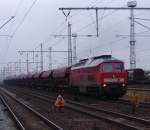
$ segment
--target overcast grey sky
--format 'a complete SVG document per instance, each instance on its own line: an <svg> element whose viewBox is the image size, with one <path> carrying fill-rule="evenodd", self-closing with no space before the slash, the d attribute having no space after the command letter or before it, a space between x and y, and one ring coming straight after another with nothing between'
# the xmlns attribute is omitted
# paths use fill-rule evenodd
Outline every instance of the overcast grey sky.
<svg viewBox="0 0 150 130"><path fill-rule="evenodd" d="M5 62L16 61L20 58L17 51L22 50L40 50L39 45L42 41L45 51L51 46L53 50L67 50L67 38L55 38L50 35L55 34L67 34L67 21L65 21L65 17L62 12L57 9L60 7L83 7L92 6L107 7L112 6L125 7L128 0L37 0L35 4L28 14L29 15L25 16L29 8L34 0L0 0L0 26L11 17L15 15L15 18L1 30L0 35L8 34L10 35L14 34L13 38L5 37L0 37L0 62ZM112 11L99 11L99 31L100 35L98 38L92 37L94 38L77 37L77 53L78 59L105 54L111 54L115 57L123 60L126 64L126 68L129 68L129 37L116 37L117 34L129 35L130 30L129 11ZM72 25L72 32L80 35L91 34L96 35L95 13L91 11L71 11L71 12L68 18ZM137 67L141 67L146 69L150 69L150 63L149 59L150 55L150 31L136 24L136 33L140 33L144 35L149 35L149 37L136 37L136 47L137 63ZM53 53L53 66L56 67L67 65L67 54ZM150 11L135 11L135 17L150 19ZM137 0L137 7L150 7L150 0ZM44 54L45 68L46 70L48 66L48 54ZM150 21L138 21L150 28ZM35 65L30 65L30 69L31 71ZM25 55L22 56L22 61L25 61ZM29 57L31 61L31 54ZM103 15L105 17L102 19ZM23 18L25 20L22 22ZM22 23L20 27L20 23Z"/></svg>

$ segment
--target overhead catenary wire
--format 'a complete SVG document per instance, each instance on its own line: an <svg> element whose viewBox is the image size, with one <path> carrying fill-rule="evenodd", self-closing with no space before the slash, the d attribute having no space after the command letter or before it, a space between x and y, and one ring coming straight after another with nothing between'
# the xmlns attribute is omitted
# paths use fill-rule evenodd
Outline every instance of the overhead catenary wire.
<svg viewBox="0 0 150 130"><path fill-rule="evenodd" d="M11 43L12 42L11 29L8 35L11 39L6 39L9 40L8 43L7 48L6 46L6 50L3 57L4 57L5 60L6 58L5 59L6 56L8 51ZM18 12L23 0L20 0L16 8L13 16L16 17L18 13ZM13 22L12 20L12 24L15 20L15 18ZM11 27L12 27L12 26L11 25Z"/></svg>
<svg viewBox="0 0 150 130"><path fill-rule="evenodd" d="M9 49L11 42L12 44L12 39L14 36L23 23L25 19L29 13L36 2L38 0L34 0L30 7L29 7L22 20L18 25L15 30L11 33L11 31L9 34L12 38L10 40L8 45L7 46L7 51L6 49L5 54L6 55ZM18 4L14 13L15 18L16 17L19 11L19 9L21 5L23 0L21 0ZM7 56L4 56L4 58L5 57Z"/></svg>
<svg viewBox="0 0 150 130"><path fill-rule="evenodd" d="M72 15L71 14L69 18L72 18L77 15L81 12L81 11L82 10L78 11ZM96 0L92 2L89 6L90 6L94 7L99 0ZM98 3L101 3L105 0L102 0Z"/></svg>
<svg viewBox="0 0 150 130"><path fill-rule="evenodd" d="M82 31L88 27L94 24L96 21L92 21L94 22L91 22L88 24L77 30L76 32L78 32ZM110 16L118 11L119 10L114 10L110 12L102 17L99 18L99 20L106 18L106 17Z"/></svg>
<svg viewBox="0 0 150 130"><path fill-rule="evenodd" d="M124 19L120 20L119 22L115 23L112 25L110 26L112 27L110 27L106 26L108 27L104 30L107 32L107 30L111 30L109 29L111 28L117 27L113 25L115 25L122 24L124 21ZM91 25L95 23L95 22L96 21L92 22L84 26L78 30L76 30L80 32L85 29ZM117 12L117 10L114 10L109 13L103 16L104 18L103 19L107 17L112 15L113 14ZM100 20L102 17L99 18L100 22L99 26L100 24L101 26L101 21L103 20ZM143 31L145 32L140 32L142 33L149 32L147 31ZM143 14L143 12L141 13L141 12L137 14ZM105 11L105 10L104 9L104 11ZM144 12L145 12L145 11L144 10ZM108 28L108 29L107 29L107 28Z"/></svg>
<svg viewBox="0 0 150 130"><path fill-rule="evenodd" d="M141 23L135 20L133 21L138 24L147 29L150 30L150 27L148 27Z"/></svg>
<svg viewBox="0 0 150 130"><path fill-rule="evenodd" d="M101 18L103 19L103 15ZM93 25L94 22L96 21L92 22ZM85 28L88 26L90 25L85 25L87 26ZM114 14L114 11L113 12ZM116 12L116 11L115 10L115 12ZM103 14L104 16L104 13Z"/></svg>
<svg viewBox="0 0 150 130"><path fill-rule="evenodd" d="M78 11L72 15L69 13L71 15L67 17L68 21L69 19L73 19L73 17L77 15L82 11ZM94 7L98 1L99 0L96 0L89 5L89 6ZM67 26L63 28L59 33L59 34L64 31L67 27ZM101 0L99 3L99 4L103 2L105 0ZM93 4L94 4L94 5L93 6ZM65 21L66 21L66 20L65 19Z"/></svg>
<svg viewBox="0 0 150 130"><path fill-rule="evenodd" d="M76 30L76 32L80 32L81 31L94 24L96 21L93 21L88 24L84 26L78 30ZM114 10L112 11L107 14L103 16L103 19L117 12L119 10ZM127 5L122 6L121 8L125 6ZM106 8L107 8L107 7L106 6ZM100 18L99 19L100 21Z"/></svg>
<svg viewBox="0 0 150 130"><path fill-rule="evenodd" d="M150 19L140 18L133 18L135 19L147 21L150 21Z"/></svg>
<svg viewBox="0 0 150 130"><path fill-rule="evenodd" d="M102 17L98 18L101 19L102 22L102 19L111 15L117 11L115 10L113 11L108 14L104 15L105 11L103 12ZM89 26L95 23L95 21L91 21L93 22L85 26L79 30L75 31L76 32L81 32L79 31L83 30ZM61 32L67 28L68 27L64 27ZM101 0L100 3L101 3L105 0ZM97 0L94 2L93 3L97 2L99 0ZM70 16L73 17L74 15ZM94 7L94 6L95 5L91 6ZM79 12L81 12L80 10ZM76 15L78 14L74 14ZM112 1L113 0L111 0L111 1ZM70 18L70 17L69 16L69 18ZM100 24L101 26L101 23ZM53 43L53 45L54 45L54 44Z"/></svg>
<svg viewBox="0 0 150 130"><path fill-rule="evenodd" d="M108 45L108 44L112 43L116 43L118 41L123 40L125 39L120 39L118 40L114 40L114 42L108 42L104 44L104 45ZM150 31L149 29L148 31L143 31L135 34L142 34ZM104 46L103 45L103 44L98 45L100 46ZM112 26L115 27L117 26ZM99 46L96 47L94 48L96 48ZM140 12L139 14L141 14ZM121 23L122 23L122 22L121 21ZM117 23L117 25L118 25L118 24ZM109 29L110 29L110 28L109 27ZM147 37L148 37L148 36L147 35ZM127 38L127 37L126 36L126 38Z"/></svg>
<svg viewBox="0 0 150 130"><path fill-rule="evenodd" d="M94 24L96 21L97 20L93 21L92 19L92 22L84 26L78 30L74 31L77 32L79 31L79 32ZM104 1L102 0L98 3L102 3ZM99 21L102 17L98 19ZM107 4L109 1L105 4L107 5ZM95 7L93 6L95 5L91 6L91 7ZM81 11L82 10L78 11L81 12ZM117 11L115 10L114 10L115 12ZM102 16L104 15L103 13ZM111 0L111 1L112 1L113 0ZM96 2L96 1L95 0L95 2ZM89 4L89 6L90 6L90 5ZM104 12L105 12L105 11L104 10ZM113 11L113 13L114 13L114 12ZM110 13L110 15L111 15L111 14ZM107 17L107 16L106 15L106 17ZM97 31L97 33L98 33L98 32Z"/></svg>
<svg viewBox="0 0 150 130"><path fill-rule="evenodd" d="M12 35L10 31L10 34L12 38L10 40L8 46L7 44L7 49L5 53L5 54L6 55L9 49L11 42L12 44L12 39L16 33L23 23L30 12L33 7L37 1L38 0L34 0L24 15L23 18L16 28L12 33ZM16 10L14 14L16 16L18 14L20 6L21 6L22 2L22 0L18 3L18 7L17 5ZM4 58L5 57L7 56L4 56Z"/></svg>
<svg viewBox="0 0 150 130"><path fill-rule="evenodd" d="M58 26L58 29L55 29L55 30L58 30L60 27L63 27L58 33L58 34L61 34L67 28L66 20L63 22ZM81 12L80 10L79 12L75 13L67 18L67 19L73 18L73 16L77 15L77 14L79 14L79 12ZM96 3L98 0L96 0L90 4L89 6L94 6L93 4ZM45 42L42 42L42 43L45 43L49 41L49 38L46 39ZM99 3L102 3L104 0L102 0ZM52 44L51 46L54 46L55 44ZM50 42L53 43L53 41ZM64 24L65 26L63 27ZM53 37L50 36L51 38ZM58 44L58 42L57 43ZM65 13L65 12L64 12ZM65 24L66 24L66 25ZM54 33L55 34L55 33Z"/></svg>
<svg viewBox="0 0 150 130"><path fill-rule="evenodd" d="M53 47L55 44L52 44ZM65 22L64 21L64 23L65 23Z"/></svg>
<svg viewBox="0 0 150 130"><path fill-rule="evenodd" d="M12 34L13 38L14 36L18 30L24 22L26 18L30 12L37 1L38 0L34 0L24 15L23 18L16 28L14 32Z"/></svg>
<svg viewBox="0 0 150 130"><path fill-rule="evenodd" d="M3 24L0 26L0 30L12 20L15 16L10 16L12 17L8 19L10 20L8 20Z"/></svg>

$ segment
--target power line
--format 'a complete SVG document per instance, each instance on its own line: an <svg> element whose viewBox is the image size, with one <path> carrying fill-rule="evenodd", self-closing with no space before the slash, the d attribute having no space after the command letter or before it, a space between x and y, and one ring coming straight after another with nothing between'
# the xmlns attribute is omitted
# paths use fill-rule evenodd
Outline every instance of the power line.
<svg viewBox="0 0 150 130"><path fill-rule="evenodd" d="M67 26L63 28L61 28L63 29L59 31L59 34L64 31L67 27ZM72 17L76 15L80 12L82 12L80 11L76 13L75 14L75 15L70 16ZM64 24L66 23L66 19L62 24L62 25L59 26L65 25ZM52 44L52 46L58 44L59 42ZM91 5L94 3L95 3L99 0L94 0L96 1L92 3ZM98 3L101 3L105 0L102 0ZM99 18L102 19L102 18L103 17ZM90 6L90 5L89 4L89 6ZM94 5L93 4L93 6L94 6ZM104 14L103 13L103 15L104 15ZM107 17L107 16L106 15L106 17ZM94 22L95 24L95 21ZM93 25L93 22L92 23Z"/></svg>
<svg viewBox="0 0 150 130"><path fill-rule="evenodd" d="M80 13L82 11L79 11L70 16L70 18L72 18ZM96 0L89 5L90 6L94 7L95 3L99 2L97 1L99 0ZM104 0L102 0L98 3L102 3ZM94 4L94 5L93 6L93 4Z"/></svg>
<svg viewBox="0 0 150 130"><path fill-rule="evenodd" d="M60 34L68 27L66 26L60 30L59 33ZM82 12L80 11L76 13L70 16L70 18L71 18L76 15L80 13L79 12ZM94 2L89 5L90 6L95 6L93 4L97 2L99 0L95 0ZM101 3L105 0L101 0L100 3ZM63 23L66 23L66 19L65 22Z"/></svg>
<svg viewBox="0 0 150 130"><path fill-rule="evenodd" d="M138 18L134 18L140 20L150 21L150 19Z"/></svg>
<svg viewBox="0 0 150 130"><path fill-rule="evenodd" d="M115 13L119 11L118 10L114 10L112 11L107 14L103 16L103 18L101 17L98 19L102 21L101 18L103 19L110 16ZM75 32L79 32L94 24L96 21L93 21L88 24L84 26ZM126 5L121 6L124 7ZM104 9L104 11L105 11L105 10ZM141 13L140 12L140 14L141 14ZM109 29L110 29L110 28L109 27Z"/></svg>
<svg viewBox="0 0 150 130"><path fill-rule="evenodd" d="M150 10L150 8L146 7L136 7L137 3L136 1L129 1L127 4L128 7L70 7L60 8L58 9L63 11L66 10L92 10L96 11L96 17L97 29L96 27L97 32L97 36L99 36L98 33L99 29L98 28L98 10L130 10L130 67L131 69L136 68L136 60L135 45L135 31L134 22L135 22L145 27L144 25L140 23L135 21L134 16L134 10Z"/></svg>
<svg viewBox="0 0 150 130"><path fill-rule="evenodd" d="M10 20L8 20L3 24L0 26L0 30L1 29L6 25L13 19L14 19L14 16L10 16L12 17L8 19Z"/></svg>
<svg viewBox="0 0 150 130"><path fill-rule="evenodd" d="M115 23L112 25L111 26L111 27L106 26L108 27L104 29L104 33L105 31L108 32L107 30L111 30L110 29L115 27L116 29L116 24L118 27L118 25L123 23L124 21L124 19L120 20L119 22ZM116 10L113 11L109 13L111 14L106 14L105 16L107 17L107 15L109 16L118 11ZM101 26L100 24L102 24L102 20L101 19L99 24ZM141 33L145 33L149 31L145 31L143 32L138 32ZM140 12L140 13L137 14L144 14ZM93 25L95 23L94 21ZM91 25L92 25L92 24L91 23ZM83 29L84 29L84 28L83 27ZM138 34L138 33L137 32L137 34Z"/></svg>
<svg viewBox="0 0 150 130"><path fill-rule="evenodd" d="M16 17L18 13L20 7L23 1L24 0L20 0L18 4L14 13L15 18ZM5 52L4 57L6 57L8 51L11 43L12 39L11 40L10 38L9 44L8 42L7 49ZM11 30L10 29L9 36L11 36L9 37L12 38L11 34ZM14 18L14 21L12 23L16 20ZM12 26L11 25L11 27L12 27Z"/></svg>
<svg viewBox="0 0 150 130"><path fill-rule="evenodd" d="M14 36L23 23L30 12L33 7L37 1L38 0L34 0L30 7L29 7L27 11L24 15L22 20L18 25L15 30L12 34L12 36Z"/></svg>
<svg viewBox="0 0 150 130"><path fill-rule="evenodd" d="M10 31L10 34L12 38L16 33L17 31L23 23L25 19L31 10L33 6L36 2L38 0L34 0L34 1L30 7L25 14L22 20L16 28L14 32L13 31L12 36ZM15 18L17 14L20 7L22 3L22 0L18 3L18 5L14 14ZM10 45L12 41L12 39L11 39L7 47L7 49L5 55L6 55L9 49ZM4 55L4 57L5 57L5 56Z"/></svg>
<svg viewBox="0 0 150 130"><path fill-rule="evenodd" d="M0 30L11 21L14 17L15 16L11 16L11 18L5 22L5 23L0 26Z"/></svg>
<svg viewBox="0 0 150 130"><path fill-rule="evenodd" d="M135 20L133 21L138 24L147 29L150 30L150 27L148 27L141 23Z"/></svg>
<svg viewBox="0 0 150 130"><path fill-rule="evenodd" d="M77 12L69 17L68 16L68 20L70 18L74 18L72 17L77 15L82 11L79 11ZM90 6L94 7L94 5L92 5L98 1L99 0L95 0L94 2L89 5ZM63 28L60 32L64 31L67 27L67 26ZM102 0L98 3L101 3L105 0Z"/></svg>
<svg viewBox="0 0 150 130"><path fill-rule="evenodd" d="M94 24L96 21L92 21L94 22L91 22L88 24L77 30L76 32L80 32L81 31ZM119 10L115 10L111 11L111 12L107 14L102 17L99 18L99 20L103 21L101 20L107 17L110 16L118 11Z"/></svg>
<svg viewBox="0 0 150 130"><path fill-rule="evenodd" d="M102 16L101 19L103 19L104 13L106 11L104 11ZM97 27L97 31L98 33L98 29ZM65 14L65 16L66 16L66 15ZM96 16L96 18L97 18L97 17ZM98 22L97 21L97 23L98 23ZM93 24L93 23L92 22L92 24ZM98 28L98 25L97 26ZM98 35L98 34L97 33L97 35Z"/></svg>
<svg viewBox="0 0 150 130"><path fill-rule="evenodd" d="M112 11L104 16L104 12L102 15L103 16L99 18L100 19L97 19L102 21L102 19L111 15L118 11L119 10L116 10ZM79 32L94 24L96 21L93 21L88 24L79 29L80 30L78 30L74 32ZM94 6L93 8L95 8ZM95 17L97 18L99 17ZM123 5L123 7L124 7L124 6ZM90 8L90 7L89 6L89 8ZM96 6L96 8L97 8L97 7ZM107 8L107 7L106 6L106 8ZM104 11L105 13L105 10ZM97 21L97 23L98 23L98 22ZM98 32L97 31L97 33L98 33Z"/></svg>

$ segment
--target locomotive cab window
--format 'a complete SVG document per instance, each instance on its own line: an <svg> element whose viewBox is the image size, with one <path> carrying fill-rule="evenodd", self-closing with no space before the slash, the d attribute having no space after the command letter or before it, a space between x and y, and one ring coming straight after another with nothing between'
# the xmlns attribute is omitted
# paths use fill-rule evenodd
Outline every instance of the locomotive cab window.
<svg viewBox="0 0 150 130"><path fill-rule="evenodd" d="M108 64L103 64L103 71L106 72L112 72L113 66L112 68L112 64L106 63Z"/></svg>
<svg viewBox="0 0 150 130"><path fill-rule="evenodd" d="M115 66L115 71L120 72L124 71L123 70L123 65L119 63L116 63Z"/></svg>

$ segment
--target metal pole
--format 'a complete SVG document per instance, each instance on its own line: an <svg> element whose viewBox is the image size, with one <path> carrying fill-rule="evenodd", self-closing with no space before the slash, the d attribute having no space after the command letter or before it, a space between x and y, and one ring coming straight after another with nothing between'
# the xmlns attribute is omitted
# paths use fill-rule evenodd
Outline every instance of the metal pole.
<svg viewBox="0 0 150 130"><path fill-rule="evenodd" d="M97 38L99 35L99 31L98 18L98 9L96 7L96 26L97 34Z"/></svg>
<svg viewBox="0 0 150 130"><path fill-rule="evenodd" d="M38 73L38 54L35 55L36 59L36 70Z"/></svg>
<svg viewBox="0 0 150 130"><path fill-rule="evenodd" d="M73 63L75 64L77 61L76 46L76 44L77 34L75 32L73 35L72 33L73 41Z"/></svg>
<svg viewBox="0 0 150 130"><path fill-rule="evenodd" d="M129 1L127 4L129 8L130 6L130 68L132 69L136 68L136 60L135 45L135 41L136 43L135 38L135 27L134 22L135 24L134 14L134 10L137 4L137 2L135 1Z"/></svg>
<svg viewBox="0 0 150 130"><path fill-rule="evenodd" d="M135 47L135 41L136 43L135 38L135 32L134 17L134 11L132 7L131 9L131 13L130 28L130 68L132 69L136 68L136 62Z"/></svg>
<svg viewBox="0 0 150 130"><path fill-rule="evenodd" d="M71 25L68 21L68 66L72 65L72 49L71 36L72 38L71 31Z"/></svg>
<svg viewBox="0 0 150 130"><path fill-rule="evenodd" d="M16 76L17 67L16 66L16 62L14 62L14 64L15 74Z"/></svg>
<svg viewBox="0 0 150 130"><path fill-rule="evenodd" d="M41 42L41 71L43 71L43 47Z"/></svg>
<svg viewBox="0 0 150 130"><path fill-rule="evenodd" d="M49 69L52 69L52 53L51 55L52 51L52 47L49 47Z"/></svg>
<svg viewBox="0 0 150 130"><path fill-rule="evenodd" d="M10 75L9 64L7 62L7 71L8 75Z"/></svg>
<svg viewBox="0 0 150 130"><path fill-rule="evenodd" d="M34 50L33 52L33 64L34 62Z"/></svg>
<svg viewBox="0 0 150 130"><path fill-rule="evenodd" d="M13 70L11 62L10 64L10 68L11 76L13 74Z"/></svg>
<svg viewBox="0 0 150 130"><path fill-rule="evenodd" d="M27 73L29 73L29 63L28 56L28 52L27 55L27 61L26 59L27 67Z"/></svg>
<svg viewBox="0 0 150 130"><path fill-rule="evenodd" d="M10 76L11 74L11 68L9 63L7 63L9 74Z"/></svg>
<svg viewBox="0 0 150 130"><path fill-rule="evenodd" d="M4 74L6 74L5 71L5 66L3 69L3 79L4 79L6 75Z"/></svg>
<svg viewBox="0 0 150 130"><path fill-rule="evenodd" d="M21 63L21 59L19 59L19 71L21 74L21 66L22 68Z"/></svg>

